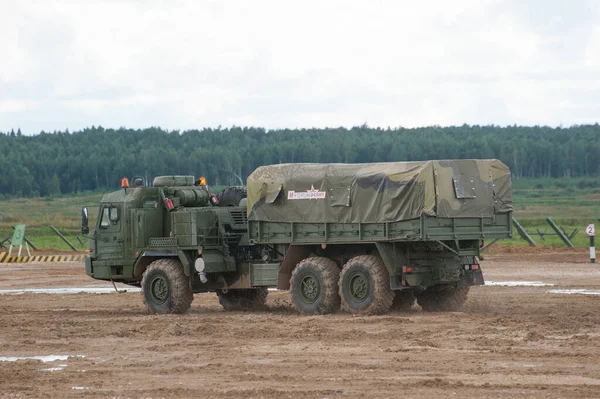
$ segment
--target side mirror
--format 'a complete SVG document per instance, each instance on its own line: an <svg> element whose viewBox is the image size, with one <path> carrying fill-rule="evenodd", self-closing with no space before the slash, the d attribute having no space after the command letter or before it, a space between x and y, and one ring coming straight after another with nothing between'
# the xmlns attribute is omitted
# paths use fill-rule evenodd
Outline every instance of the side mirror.
<svg viewBox="0 0 600 399"><path fill-rule="evenodd" d="M88 234L89 232L88 219L88 209L87 207L83 207L81 211L81 230L82 234Z"/></svg>

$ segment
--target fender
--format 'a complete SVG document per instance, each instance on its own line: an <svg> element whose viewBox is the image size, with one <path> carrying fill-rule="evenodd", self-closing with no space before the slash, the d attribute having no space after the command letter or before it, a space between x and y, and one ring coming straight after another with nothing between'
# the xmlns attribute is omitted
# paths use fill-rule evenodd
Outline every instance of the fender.
<svg viewBox="0 0 600 399"><path fill-rule="evenodd" d="M193 264L193 261L185 251L181 250L148 250L141 253L134 264L134 276L141 279L143 273L149 264L156 260L163 258L177 258L182 262L184 274L189 277L191 268Z"/></svg>
<svg viewBox="0 0 600 399"><path fill-rule="evenodd" d="M306 258L310 255L311 251L311 247L307 245L291 245L286 252L278 274L277 288L281 290L285 290L289 289L289 281L291 274L293 270L300 261Z"/></svg>

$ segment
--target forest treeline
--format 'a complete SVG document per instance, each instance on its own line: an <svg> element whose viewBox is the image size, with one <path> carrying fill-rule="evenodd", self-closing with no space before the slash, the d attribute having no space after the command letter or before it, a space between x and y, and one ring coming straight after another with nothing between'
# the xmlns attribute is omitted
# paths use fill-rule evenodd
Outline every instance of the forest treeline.
<svg viewBox="0 0 600 399"><path fill-rule="evenodd" d="M29 136L13 131L0 133L0 148L3 154L0 160L0 196L44 196L93 190L108 190L119 186L121 177L139 175L151 180L154 176L168 174L205 175L210 185L240 184L257 166L276 163L299 162L332 162L355 163L441 159L498 158L511 167L514 179L552 177L569 178L600 175L600 125L576 125L568 128L507 126L468 126L381 129L364 126L350 128L266 130L261 128L227 128L181 131L168 131L154 127L140 130L93 127L75 132L52 132Z"/></svg>

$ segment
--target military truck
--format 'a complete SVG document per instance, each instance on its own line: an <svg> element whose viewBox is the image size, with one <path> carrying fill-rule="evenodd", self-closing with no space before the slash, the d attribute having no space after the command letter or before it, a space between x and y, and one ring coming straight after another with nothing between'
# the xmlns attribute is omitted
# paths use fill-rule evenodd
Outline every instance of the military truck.
<svg viewBox="0 0 600 399"><path fill-rule="evenodd" d="M323 314L341 310L354 314L381 314L393 309L409 309L416 301L426 311L450 311L458 309L465 301L471 286L485 284L479 263L483 251L498 240L512 236L512 203L510 170L499 160L446 160L435 161L358 164L283 164L258 167L247 179L247 187L229 187L217 195L211 193L203 178L196 180L191 176L163 176L155 178L151 187L136 179L135 188L124 184L122 189L107 195L101 201L97 221L90 234L90 253L85 262L86 274L97 279L141 285L144 304L150 313L184 313L190 308L194 293L215 292L225 310L248 310L264 307L269 288L289 290L293 306L302 314ZM82 230L88 230L87 212L82 210Z"/></svg>

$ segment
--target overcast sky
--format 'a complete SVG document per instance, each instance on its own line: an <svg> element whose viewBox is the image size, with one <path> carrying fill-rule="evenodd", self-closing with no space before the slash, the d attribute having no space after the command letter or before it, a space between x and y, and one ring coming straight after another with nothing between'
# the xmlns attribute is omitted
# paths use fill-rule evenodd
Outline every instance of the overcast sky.
<svg viewBox="0 0 600 399"><path fill-rule="evenodd" d="M259 1L30 1L0 0L0 131L21 128L25 135L68 128L72 131L91 126L143 128L153 126L179 130L232 125L278 128L354 126L364 124L382 127L473 124L573 125L600 121L600 1L557 0L349 1Z"/></svg>

